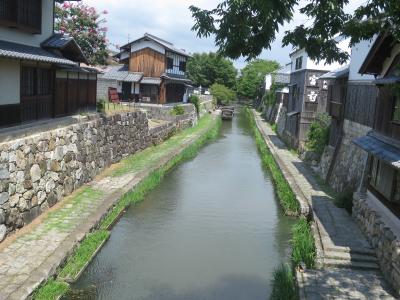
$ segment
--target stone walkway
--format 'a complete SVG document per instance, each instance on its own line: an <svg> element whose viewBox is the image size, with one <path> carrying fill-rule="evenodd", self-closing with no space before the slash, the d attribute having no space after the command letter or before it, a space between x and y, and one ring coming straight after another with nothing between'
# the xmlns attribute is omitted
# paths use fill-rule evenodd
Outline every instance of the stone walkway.
<svg viewBox="0 0 400 300"><path fill-rule="evenodd" d="M121 196L133 188L152 171L164 165L195 141L210 128L208 127L198 131L191 132L179 143L175 142L172 146L166 147L162 155L156 151L151 152L146 158L146 168L142 168L118 175L112 171L118 169L118 164L112 166L92 182L79 189L23 229L0 244L0 300L9 299L26 299L42 283L55 273L57 269L72 252L74 248L85 236L90 230L94 228L106 213Z"/></svg>
<svg viewBox="0 0 400 300"><path fill-rule="evenodd" d="M302 299L394 299L390 294L390 289L381 276L375 252L349 214L343 209L335 206L331 197L323 191L312 172L298 157L290 152L285 145L261 117L259 113L253 111L257 125L276 160L303 207L306 202L309 207L308 211L313 217L313 229L317 251L317 270L308 270L304 273L298 274L298 278Z"/></svg>

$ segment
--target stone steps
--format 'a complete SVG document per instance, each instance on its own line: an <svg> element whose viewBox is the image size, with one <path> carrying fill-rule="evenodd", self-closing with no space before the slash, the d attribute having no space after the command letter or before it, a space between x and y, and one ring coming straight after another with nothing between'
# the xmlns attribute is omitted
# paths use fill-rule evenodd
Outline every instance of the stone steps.
<svg viewBox="0 0 400 300"><path fill-rule="evenodd" d="M328 268L347 268L351 269L372 270L378 270L380 269L378 264L374 262L360 261L355 261L343 260L339 259L325 258L324 261L324 266Z"/></svg>
<svg viewBox="0 0 400 300"><path fill-rule="evenodd" d="M366 262L377 263L378 261L376 256L363 254L344 252L336 252L326 251L325 254L325 259L329 259L340 260L356 262Z"/></svg>
<svg viewBox="0 0 400 300"><path fill-rule="evenodd" d="M327 247L324 252L326 253L333 252L338 253L336 252L345 253L357 254L375 256L376 258L376 253L374 249L370 248L364 248L366 247L361 248L351 247L352 248L346 247L335 247L333 248Z"/></svg>

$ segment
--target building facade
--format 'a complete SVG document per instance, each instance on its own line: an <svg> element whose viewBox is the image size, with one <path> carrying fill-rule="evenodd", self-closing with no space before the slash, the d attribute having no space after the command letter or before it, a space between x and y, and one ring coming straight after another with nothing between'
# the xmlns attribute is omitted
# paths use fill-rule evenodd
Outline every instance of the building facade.
<svg viewBox="0 0 400 300"><path fill-rule="evenodd" d="M167 103L186 102L188 98L188 83L190 83L186 75L186 67L187 61L190 55L183 50L177 48L171 43L147 33L144 36L121 47L120 52L117 56L121 65L105 72L105 74L99 80L108 80L110 84L116 85L118 92L123 100L132 100L144 102L164 104Z"/></svg>
<svg viewBox="0 0 400 300"><path fill-rule="evenodd" d="M291 147L303 149L307 136L308 131L311 124L314 120L318 113L327 112L326 103L319 101L320 90L320 84L319 77L328 72L343 66L337 63L327 64L323 61L316 62L310 58L304 49L300 49L290 53L291 63L291 69L289 89L289 95L286 119L285 128L283 132L283 137ZM339 41L339 47L348 52L348 40ZM327 86L323 85L321 90L326 91Z"/></svg>
<svg viewBox="0 0 400 300"><path fill-rule="evenodd" d="M369 51L374 40L371 41L367 40L354 45L351 50L351 59L348 67L338 69L322 76L322 79L327 81L328 88L327 99L327 105L328 111L331 117L331 122L329 142L321 158L319 172L321 177L337 192L342 192L346 190L350 192L358 188L360 182L367 157L367 153L352 143L352 140L364 135L372 129L373 124L378 88L373 84L374 76L359 73L360 68Z"/></svg>
<svg viewBox="0 0 400 300"><path fill-rule="evenodd" d="M72 38L54 33L54 3L64 1L44 0L18 1L8 0L0 0L0 91L0 128L38 120L70 115L82 110L94 108L96 103L96 86L97 74L92 69L79 67L79 63L87 61L80 48Z"/></svg>
<svg viewBox="0 0 400 300"><path fill-rule="evenodd" d="M391 35L383 33L377 37L360 69L360 74L369 74L378 77L374 82L378 88L378 95L373 120L372 130L365 135L354 140L355 144L368 154L368 158L359 191L355 193L353 215L357 220L375 248L385 277L394 287L397 293L400 294L400 158L400 72L398 68L400 61L400 43Z"/></svg>

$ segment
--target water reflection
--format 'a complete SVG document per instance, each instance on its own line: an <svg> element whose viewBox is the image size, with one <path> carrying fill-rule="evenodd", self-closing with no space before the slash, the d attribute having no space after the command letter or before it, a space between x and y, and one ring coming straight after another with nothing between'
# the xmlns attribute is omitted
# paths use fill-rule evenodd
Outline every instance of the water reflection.
<svg viewBox="0 0 400 300"><path fill-rule="evenodd" d="M170 172L156 189L150 193L145 201L134 207L130 208L113 230L110 240L88 268L74 288L85 291L85 294L74 295L75 299L253 299L266 299L270 292L270 281L274 267L286 259L289 239L291 220L283 215L279 209L269 175L263 168L247 123L242 115L238 115L233 122L224 122L220 139L202 149L197 157Z"/></svg>

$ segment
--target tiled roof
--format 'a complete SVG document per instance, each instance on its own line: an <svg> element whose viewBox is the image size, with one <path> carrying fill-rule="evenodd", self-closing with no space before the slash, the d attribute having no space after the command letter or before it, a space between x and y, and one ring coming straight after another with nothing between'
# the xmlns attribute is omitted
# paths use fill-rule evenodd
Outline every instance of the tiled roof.
<svg viewBox="0 0 400 300"><path fill-rule="evenodd" d="M110 80L114 80L128 82L139 82L143 76L143 73L137 72L130 72L128 71L128 67L125 65L122 66L120 65L118 66L114 66L112 67L101 76L101 78Z"/></svg>
<svg viewBox="0 0 400 300"><path fill-rule="evenodd" d="M55 54L38 47L29 46L0 40L0 57L6 57L18 59L22 59L42 62L63 64L70 65L75 65L75 62L58 56Z"/></svg>
<svg viewBox="0 0 400 300"><path fill-rule="evenodd" d="M372 155L384 161L390 165L395 168L400 169L400 150L392 145L388 144L372 135L371 133L367 135L353 140L353 143Z"/></svg>
<svg viewBox="0 0 400 300"><path fill-rule="evenodd" d="M55 48L63 48L69 44L71 42L75 40L72 37L59 34L55 34L42 43L42 47Z"/></svg>
<svg viewBox="0 0 400 300"><path fill-rule="evenodd" d="M160 79L162 78L150 77L143 77L141 81L139 82L142 84L149 84L160 85L162 80Z"/></svg>
<svg viewBox="0 0 400 300"><path fill-rule="evenodd" d="M327 73L319 77L319 79L337 79L345 77L349 75L349 72L350 66L348 65Z"/></svg>
<svg viewBox="0 0 400 300"><path fill-rule="evenodd" d="M161 45L165 48L171 51L187 57L188 57L192 56L185 51L185 50L177 48L171 43L151 34L145 33L144 36L129 43L121 47L121 49L125 48L131 45L132 44L137 42L143 39L150 39Z"/></svg>
<svg viewBox="0 0 400 300"><path fill-rule="evenodd" d="M186 77L185 76L175 75L176 76L169 74L165 74L165 73L161 75L161 77L167 80L172 81L182 82L191 83L192 81Z"/></svg>
<svg viewBox="0 0 400 300"><path fill-rule="evenodd" d="M60 51L63 55L76 61L88 63L87 59L84 54L80 46L78 45L73 37L68 36L61 34L54 34L49 38L42 43L41 46L46 49L56 49Z"/></svg>

